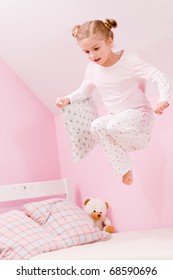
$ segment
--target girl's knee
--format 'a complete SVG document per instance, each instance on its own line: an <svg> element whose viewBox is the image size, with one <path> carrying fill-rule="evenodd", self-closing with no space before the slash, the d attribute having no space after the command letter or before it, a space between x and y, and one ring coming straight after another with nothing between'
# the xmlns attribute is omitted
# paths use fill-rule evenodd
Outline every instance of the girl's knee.
<svg viewBox="0 0 173 280"><path fill-rule="evenodd" d="M111 121L107 124L106 129L109 135L114 136L114 137L118 136L123 133L123 129L118 125L116 125L116 123Z"/></svg>
<svg viewBox="0 0 173 280"><path fill-rule="evenodd" d="M105 130L105 127L101 121L99 120L101 119L95 119L91 124L91 132L93 133L97 132L97 133L103 130L104 128Z"/></svg>

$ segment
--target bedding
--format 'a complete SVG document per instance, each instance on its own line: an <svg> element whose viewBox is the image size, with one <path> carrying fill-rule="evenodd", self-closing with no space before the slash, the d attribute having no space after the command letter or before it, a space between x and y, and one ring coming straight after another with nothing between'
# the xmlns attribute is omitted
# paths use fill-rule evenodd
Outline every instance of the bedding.
<svg viewBox="0 0 173 280"><path fill-rule="evenodd" d="M51 233L55 237L60 235L67 247L78 245L81 245L97 241L106 240L110 238L110 234L104 231L100 231L97 227L94 226L93 221L85 212L85 211L77 206L73 203L67 200L59 198L60 199L53 199L46 200L39 202L31 203L24 205L24 212L28 215L43 228L46 232Z"/></svg>
<svg viewBox="0 0 173 280"><path fill-rule="evenodd" d="M16 260L25 259L29 259L36 255L66 248L77 245L89 244L98 241L103 241L108 239L111 237L108 233L101 231L93 225L93 220L89 218L87 214L81 209L71 202L67 200L58 198L60 199L52 199L35 202L24 205L24 211L15 210L9 211L0 215L0 259Z"/></svg>
<svg viewBox="0 0 173 280"><path fill-rule="evenodd" d="M55 238L49 233L47 232L31 219L26 216L24 212L17 210L12 210L0 215L0 259L16 260L19 259L28 259L35 255L46 252L63 248L65 248L64 242L60 236L58 236Z"/></svg>
<svg viewBox="0 0 173 280"><path fill-rule="evenodd" d="M139 231L135 231L119 233L111 234L111 238L105 242L96 242L92 244L68 248L63 250L55 251L48 253L38 255L30 259L37 260L89 260L152 260L173 260L173 228L161 228L159 229L155 229Z"/></svg>
<svg viewBox="0 0 173 280"><path fill-rule="evenodd" d="M9 211L0 215L0 259L5 260L19 260L24 259L39 260L43 259L69 260L79 259L84 260L98 260L145 259L173 259L173 228L166 228L129 232L116 233L111 235L94 227L93 222L83 210L68 200L59 198L28 203L23 206L23 211L15 210ZM12 191L16 189L12 186Z"/></svg>

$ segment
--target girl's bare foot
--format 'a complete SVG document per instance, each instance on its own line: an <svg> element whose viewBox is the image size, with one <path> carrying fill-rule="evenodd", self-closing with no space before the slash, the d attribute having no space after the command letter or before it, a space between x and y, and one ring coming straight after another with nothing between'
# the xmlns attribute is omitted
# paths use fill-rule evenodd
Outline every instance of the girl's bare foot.
<svg viewBox="0 0 173 280"><path fill-rule="evenodd" d="M127 173L122 176L122 180L124 184L129 185L131 185L133 182L133 175L132 170L129 170Z"/></svg>

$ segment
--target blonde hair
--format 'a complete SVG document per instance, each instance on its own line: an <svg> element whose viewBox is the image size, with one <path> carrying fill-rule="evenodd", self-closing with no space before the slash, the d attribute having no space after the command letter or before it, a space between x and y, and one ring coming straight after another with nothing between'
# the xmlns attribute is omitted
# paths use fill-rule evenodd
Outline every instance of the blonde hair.
<svg viewBox="0 0 173 280"><path fill-rule="evenodd" d="M92 35L98 34L98 33L102 35L106 40L110 38L114 39L114 35L111 29L114 28L116 28L118 25L116 20L112 19L106 19L105 21L97 20L88 21L84 23L81 25L75 25L72 31L72 36L76 38L79 41L85 38L87 38L91 36Z"/></svg>

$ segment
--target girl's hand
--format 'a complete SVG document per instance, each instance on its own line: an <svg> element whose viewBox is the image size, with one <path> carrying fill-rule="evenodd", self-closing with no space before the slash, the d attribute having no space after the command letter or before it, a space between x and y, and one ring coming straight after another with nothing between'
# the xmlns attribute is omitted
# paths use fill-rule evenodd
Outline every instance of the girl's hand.
<svg viewBox="0 0 173 280"><path fill-rule="evenodd" d="M56 105L58 108L62 108L68 105L69 103L70 105L70 99L66 97L58 97L56 100Z"/></svg>
<svg viewBox="0 0 173 280"><path fill-rule="evenodd" d="M167 101L163 101L163 102L158 103L154 111L155 111L156 114L162 114L165 109L169 106L169 103Z"/></svg>

